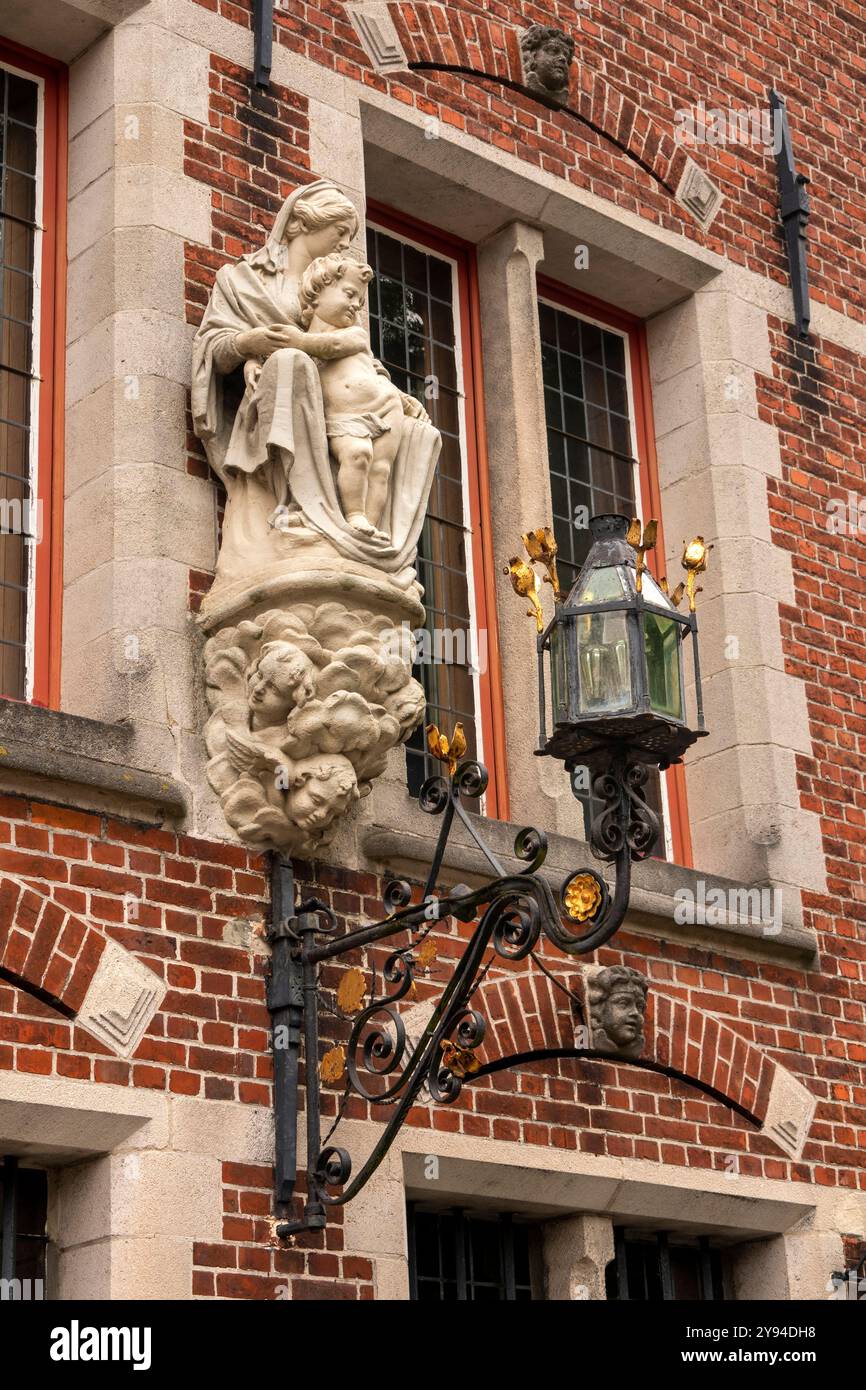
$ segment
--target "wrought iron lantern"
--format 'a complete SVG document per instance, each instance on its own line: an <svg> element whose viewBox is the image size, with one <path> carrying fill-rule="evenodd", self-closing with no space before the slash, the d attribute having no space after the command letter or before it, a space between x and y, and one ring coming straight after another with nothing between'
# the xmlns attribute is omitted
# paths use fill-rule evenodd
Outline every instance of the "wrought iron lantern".
<svg viewBox="0 0 866 1390"><path fill-rule="evenodd" d="M531 564L514 556L507 569L516 593L529 599L537 630L539 725L538 755L560 758L571 775L574 794L590 789L600 808L590 824L589 843L596 857L616 863L616 887L609 921L622 920L628 900L631 861L649 856L659 838L659 819L642 795L650 767L668 768L706 731L704 727L695 605L697 576L706 569L710 547L699 535L684 548L682 563L687 579L671 594L664 579L657 582L647 569L645 556L657 544L657 521L641 522L618 515L599 515L589 521L593 546L567 598L560 589L556 563L557 545L550 527L535 529L522 537ZM687 720L683 647L691 639L697 727L692 729ZM534 564L543 564L554 598L554 617L546 624ZM552 729L548 729L548 685L552 704ZM689 599L686 612L678 611L684 595ZM578 775L586 768L590 783Z"/></svg>
<svg viewBox="0 0 866 1390"><path fill-rule="evenodd" d="M539 753L562 759L568 768L578 762L595 768L606 765L617 745L628 750L630 759L667 767L704 733L693 582L689 586L689 608L680 613L675 599L660 586L645 567L644 553L655 544L656 524L651 521L641 536L639 524L617 515L601 515L591 519L592 549L566 601L557 601L553 619L538 636L540 729ZM698 729L691 729L686 720L683 645L686 638L692 638ZM686 571L691 577L705 567L707 546L692 541L694 563ZM548 735L544 666L549 666L553 729Z"/></svg>

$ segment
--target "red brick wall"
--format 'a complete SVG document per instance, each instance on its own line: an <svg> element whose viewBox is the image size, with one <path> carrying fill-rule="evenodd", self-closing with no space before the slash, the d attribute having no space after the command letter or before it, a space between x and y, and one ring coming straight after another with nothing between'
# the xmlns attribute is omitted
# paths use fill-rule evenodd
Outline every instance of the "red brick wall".
<svg viewBox="0 0 866 1390"><path fill-rule="evenodd" d="M575 40L575 69L600 74L612 90L611 104L625 97L671 136L676 111L703 99L707 107L764 107L769 85L786 97L798 159L812 178L811 268L815 297L864 318L866 186L856 154L862 143L861 93L866 69L866 20L856 6L826 8L798 0L768 8L754 0L715 0L708 5L638 3L578 9L566 0L529 5L504 1L486 5L450 0L448 4L398 3L390 8L410 60L443 61L495 72L510 29L538 21L563 27ZM727 196L725 206L707 237L635 163L567 113L552 113L494 82L441 73L374 74L341 3L311 1L276 11L275 41L290 51L378 90L537 166L549 170L651 220L660 221L762 275L786 279L784 251L777 231L774 159L749 149L700 145L694 155ZM198 0L203 6L247 25L251 5Z"/></svg>
<svg viewBox="0 0 866 1390"><path fill-rule="evenodd" d="M268 1015L263 1003L263 958L224 940L225 923L239 917L261 921L266 908L266 887L261 858L240 847L204 841L162 830L141 828L113 818L6 796L0 802L0 866L126 947L160 976L170 988L164 1004L131 1062L118 1059L86 1032L28 993L0 981L0 1067L128 1085L140 1085L181 1094L268 1104L269 1100Z"/></svg>
<svg viewBox="0 0 866 1390"><path fill-rule="evenodd" d="M267 910L262 860L237 846L207 842L161 830L144 830L107 818L7 797L1 807L9 819L0 825L0 868L16 872L138 954L171 988L132 1063L116 1061L81 1029L56 1019L46 1007L10 985L0 992L4 1064L124 1084L143 1085L211 1098L268 1103L270 1070L264 990L265 958L224 939L226 924L238 917L261 921ZM742 1154L741 1171L847 1186L856 1185L859 1159L852 1127L863 1125L866 1094L855 1086L859 1069L840 1060L850 1028L844 1020L850 947L840 956L840 969L825 955L821 973L739 960L730 954L621 932L616 947L600 952L600 963L621 963L646 970L660 991L716 1014L797 1074L822 1101L803 1163L791 1165L743 1119L675 1080L606 1063L569 1061L486 1079L466 1088L455 1108L415 1109L410 1124L475 1135L520 1138L526 1142L723 1169L731 1152ZM344 926L381 914L381 883L375 876L326 865L296 866L300 883L328 901ZM469 929L460 926L460 934L437 928L438 960L418 977L417 999L436 994ZM354 964L381 970L390 948L379 946L323 971L323 988L336 989L342 970ZM349 1025L324 1017L322 1050L348 1038ZM547 947L546 963L566 979L574 964ZM323 1114L335 1115L339 1086L324 1095ZM348 1118L367 1116L367 1105L353 1097L346 1110ZM126 894L136 897L137 922L125 922ZM493 975L520 969L497 963Z"/></svg>
<svg viewBox="0 0 866 1390"><path fill-rule="evenodd" d="M0 865L125 945L166 981L170 991L131 1061L118 1060L81 1028L13 985L0 983L0 1068L152 1088L225 1101L270 1103L269 1017L264 1002L265 958L224 937L233 919L261 920L267 910L263 861L240 848L7 796L0 805ZM739 1173L830 1186L866 1188L862 1157L866 1100L851 961L857 947L848 935L837 939L816 910L823 951L820 971L741 960L734 951L714 951L623 931L599 956L601 963L625 963L646 972L658 991L714 1014L799 1076L820 1101L803 1161L790 1162L744 1118L675 1079L612 1062L564 1060L501 1073L466 1086L454 1106L416 1106L407 1118L410 1126L727 1172L735 1155ZM283 1298L277 1287L291 1280L294 1297L325 1297L316 1280L332 1281L327 1297L370 1297L370 1272L365 1263L342 1255L341 1213L326 1234L301 1238L283 1254L273 1232L269 1169L226 1165L223 1243L195 1246L195 1291L203 1296ZM329 865L297 866L300 885L330 902L342 928L381 914L381 880ZM416 999L436 995L470 928L442 925L435 930L438 958L418 976ZM323 988L335 991L343 970L354 964L378 972L378 992L388 948L381 945L323 970ZM325 1014L321 1052L349 1035L350 1025ZM344 1109L347 1118L387 1118L387 1111L352 1097ZM540 954L549 968L567 980L575 964L545 946ZM334 1118L343 1084L324 1088L324 1117ZM497 961L489 980L528 970ZM494 1060L496 1028L492 1027L479 1058ZM131 893L138 920L126 921Z"/></svg>
<svg viewBox="0 0 866 1390"><path fill-rule="evenodd" d="M817 931L822 971L821 988L797 998L816 1017L808 1044L810 1069L834 1105L822 1113L814 1134L838 1147L858 1148L859 1185L866 1188L863 1153L866 1142L866 879L866 793L863 781L866 705L862 694L866 665L866 574L863 551L866 511L860 512L866 457L866 362L839 346L817 339L803 347L778 320L772 323L775 377L760 381L759 414L779 429L783 477L769 480L773 542L792 555L796 602L781 608L785 669L805 681L813 753L796 755L802 805L820 816L827 871L828 895L804 894L805 923ZM842 503L841 516L831 505Z"/></svg>
<svg viewBox="0 0 866 1390"><path fill-rule="evenodd" d="M196 1243L194 1248L193 1292L196 1297L319 1301L324 1300L372 1300L374 1294L372 1266L370 1260L344 1252L343 1209L333 1208L326 1231L308 1235L292 1247L274 1239L271 1212L272 1170L259 1165L228 1163L223 1165L223 1240L219 1243Z"/></svg>

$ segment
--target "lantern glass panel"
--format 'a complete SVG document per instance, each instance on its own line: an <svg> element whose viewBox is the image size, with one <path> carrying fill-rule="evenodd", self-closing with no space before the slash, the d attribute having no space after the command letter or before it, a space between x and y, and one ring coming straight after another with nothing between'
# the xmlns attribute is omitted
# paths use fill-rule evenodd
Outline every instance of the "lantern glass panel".
<svg viewBox="0 0 866 1390"><path fill-rule="evenodd" d="M673 605L668 597L657 584L652 575L645 571L642 580L642 588L644 601L660 607L673 610Z"/></svg>
<svg viewBox="0 0 866 1390"><path fill-rule="evenodd" d="M568 717L568 658L567 654L568 634L568 624L562 619L552 630L550 644L550 657L551 691L553 704L554 720L563 723Z"/></svg>
<svg viewBox="0 0 866 1390"><path fill-rule="evenodd" d="M680 721L684 719L679 646L680 640L677 621L646 610L644 614L644 635L650 705L653 711Z"/></svg>
<svg viewBox="0 0 866 1390"><path fill-rule="evenodd" d="M570 600L578 605L620 601L630 594L620 567L612 566L592 570L577 597Z"/></svg>
<svg viewBox="0 0 866 1390"><path fill-rule="evenodd" d="M577 633L580 682L580 697L579 710L581 714L607 714L630 708L633 703L627 617L625 612L603 613L582 614L577 620Z"/></svg>

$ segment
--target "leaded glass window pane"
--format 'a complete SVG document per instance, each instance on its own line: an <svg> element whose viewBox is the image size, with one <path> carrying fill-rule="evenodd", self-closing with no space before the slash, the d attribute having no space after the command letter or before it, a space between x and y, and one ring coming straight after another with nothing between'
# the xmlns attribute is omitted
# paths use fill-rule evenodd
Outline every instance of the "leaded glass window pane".
<svg viewBox="0 0 866 1390"><path fill-rule="evenodd" d="M414 673L427 695L426 721L450 733L456 721L462 723L467 738L467 758L478 754L475 678L471 667L477 663L476 630L470 600L469 565L471 534L467 521L466 457L463 441L463 396L454 265L445 258L418 248L382 230L370 226L367 237L368 259L377 276L378 291L370 296L370 330L374 355L381 359L398 388L419 398L441 434L443 441L418 550L418 576L424 590L426 633ZM416 794L425 778L441 770L428 753L423 725L407 741L407 779L410 791Z"/></svg>
<svg viewBox="0 0 866 1390"><path fill-rule="evenodd" d="M26 698L28 670L28 598L34 579L36 532L35 485L32 430L37 385L33 357L34 277L38 237L37 216L37 183L39 84L0 67L0 696Z"/></svg>

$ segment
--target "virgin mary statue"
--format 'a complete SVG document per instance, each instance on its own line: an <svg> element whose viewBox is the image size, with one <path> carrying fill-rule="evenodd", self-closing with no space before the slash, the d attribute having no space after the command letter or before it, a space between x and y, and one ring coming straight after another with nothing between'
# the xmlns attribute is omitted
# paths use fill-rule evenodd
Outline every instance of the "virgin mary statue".
<svg viewBox="0 0 866 1390"><path fill-rule="evenodd" d="M416 547L441 440L418 401L406 397L406 427L392 471L382 534L364 535L344 518L329 455L317 363L360 351L369 341L364 327L346 332L305 332L298 292L301 275L315 258L346 250L359 229L355 208L334 184L322 180L297 188L284 202L264 247L219 270L209 302L193 344L192 424L228 494L219 562L212 594L230 595L299 563L315 571L328 567L368 574L371 568L405 591L413 582Z"/></svg>

